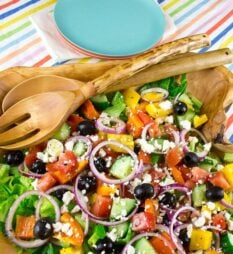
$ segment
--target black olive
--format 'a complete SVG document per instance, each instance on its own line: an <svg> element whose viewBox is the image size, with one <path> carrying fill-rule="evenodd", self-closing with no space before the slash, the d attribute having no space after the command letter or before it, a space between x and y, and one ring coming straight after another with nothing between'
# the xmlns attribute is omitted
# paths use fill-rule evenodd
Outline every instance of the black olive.
<svg viewBox="0 0 233 254"><path fill-rule="evenodd" d="M162 224L167 225L165 226L170 226L170 221L168 216L167 213L162 217Z"/></svg>
<svg viewBox="0 0 233 254"><path fill-rule="evenodd" d="M106 254L115 253L115 244L108 238L104 238L104 239L97 241L96 248L96 252L94 253L99 254L105 253Z"/></svg>
<svg viewBox="0 0 233 254"><path fill-rule="evenodd" d="M97 182L96 177L92 176L84 175L86 176L81 176L78 182L78 188L80 191L85 190L87 192L95 191L97 186Z"/></svg>
<svg viewBox="0 0 233 254"><path fill-rule="evenodd" d="M197 166L199 162L199 158L196 153L192 152L187 152L184 157L183 160L184 164L189 167L192 167Z"/></svg>
<svg viewBox="0 0 233 254"><path fill-rule="evenodd" d="M150 198L154 196L154 189L153 185L152 185L148 183L144 183L135 187L134 192L135 197L139 200L144 200L148 198Z"/></svg>
<svg viewBox="0 0 233 254"><path fill-rule="evenodd" d="M141 149L140 145L136 144L134 147L134 151L137 155L139 153Z"/></svg>
<svg viewBox="0 0 233 254"><path fill-rule="evenodd" d="M38 220L37 220L34 227L34 234L35 238L41 239L42 240L47 238L51 236L52 236L53 232L53 227L51 222L50 219L46 218L42 218Z"/></svg>
<svg viewBox="0 0 233 254"><path fill-rule="evenodd" d="M4 155L4 159L6 163L10 165L17 166L23 162L24 160L24 153L20 150L13 150L15 151L11 151Z"/></svg>
<svg viewBox="0 0 233 254"><path fill-rule="evenodd" d="M179 235L180 236L178 236L182 243L182 244L184 247L188 247L190 242L190 239L187 234L187 229L182 229L181 231L180 229Z"/></svg>
<svg viewBox="0 0 233 254"><path fill-rule="evenodd" d="M213 186L208 189L206 191L205 195L207 200L209 201L216 202L221 200L221 198L222 200L224 196L224 192L222 188L217 186Z"/></svg>
<svg viewBox="0 0 233 254"><path fill-rule="evenodd" d="M167 207L171 208L175 208L176 204L176 199L175 195L169 192L165 192L165 193L160 196L162 196L160 200L159 199L159 203Z"/></svg>
<svg viewBox="0 0 233 254"><path fill-rule="evenodd" d="M182 115L186 113L187 111L187 105L184 103L180 101L179 100L176 104L175 102L174 108L174 112L178 115Z"/></svg>
<svg viewBox="0 0 233 254"><path fill-rule="evenodd" d="M54 190L53 195L59 199L60 200L62 200L63 196L67 191L67 189L59 189L55 191Z"/></svg>
<svg viewBox="0 0 233 254"><path fill-rule="evenodd" d="M30 169L30 171L31 171L38 174L42 174L46 173L46 165L43 161L38 159L38 160L35 161L32 165Z"/></svg>
<svg viewBox="0 0 233 254"><path fill-rule="evenodd" d="M87 120L83 120L85 121L80 122L77 127L77 131L79 131L80 135L84 135L84 136L88 135L92 135L96 134L97 130L95 127L95 123L93 121Z"/></svg>
<svg viewBox="0 0 233 254"><path fill-rule="evenodd" d="M94 159L94 164L96 168L99 172L103 172L106 171L107 167L106 169L106 160L103 158L99 157L99 158Z"/></svg>

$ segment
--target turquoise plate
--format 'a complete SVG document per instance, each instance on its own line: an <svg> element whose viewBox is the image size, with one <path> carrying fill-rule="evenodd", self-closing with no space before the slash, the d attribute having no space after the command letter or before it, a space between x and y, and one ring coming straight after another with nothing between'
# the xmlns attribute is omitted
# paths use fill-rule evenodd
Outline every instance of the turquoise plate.
<svg viewBox="0 0 233 254"><path fill-rule="evenodd" d="M69 41L80 48L95 54L120 57L134 55L149 49L159 42L163 35L165 30L166 23L164 15L158 3L154 0L59 0L55 7L54 16L55 22L60 33Z"/></svg>

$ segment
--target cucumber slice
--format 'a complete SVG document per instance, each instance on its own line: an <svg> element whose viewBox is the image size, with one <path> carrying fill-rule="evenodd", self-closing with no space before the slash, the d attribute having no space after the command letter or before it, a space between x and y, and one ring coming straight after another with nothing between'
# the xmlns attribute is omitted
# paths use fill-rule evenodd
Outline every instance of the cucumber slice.
<svg viewBox="0 0 233 254"><path fill-rule="evenodd" d="M110 218L113 220L117 220L123 218L121 217L125 217L134 209L136 205L136 200L127 198L116 198L118 199L114 199L113 202L110 214Z"/></svg>
<svg viewBox="0 0 233 254"><path fill-rule="evenodd" d="M117 104L113 106L109 107L102 112L104 112L108 114L110 116L118 118L122 113L125 110L126 106L124 103L120 103L118 104Z"/></svg>
<svg viewBox="0 0 233 254"><path fill-rule="evenodd" d="M199 113L203 103L195 97L190 95L191 100L193 104L193 106L196 112Z"/></svg>
<svg viewBox="0 0 233 254"><path fill-rule="evenodd" d="M189 108L185 114L180 116L176 115L176 120L180 128L181 126L182 128L181 123L182 121L187 120L191 122L193 122L193 119L195 115L195 112L192 110L190 109Z"/></svg>
<svg viewBox="0 0 233 254"><path fill-rule="evenodd" d="M47 145L46 150L49 155L53 157L57 157L64 151L64 147L62 143L63 142L58 141L60 140L54 139L52 139L48 141Z"/></svg>
<svg viewBox="0 0 233 254"><path fill-rule="evenodd" d="M101 95L97 95L93 97L90 99L93 103L95 107L99 110L103 110L109 107L110 105L110 103L106 95L102 94Z"/></svg>
<svg viewBox="0 0 233 254"><path fill-rule="evenodd" d="M66 123L65 123L60 127L61 128L57 130L53 137L55 139L62 141L66 140L70 135L71 130L69 125Z"/></svg>
<svg viewBox="0 0 233 254"><path fill-rule="evenodd" d="M125 237L129 229L130 223L131 222L126 221L128 222L125 222L121 224L114 226L109 227L109 231L110 233L113 229L116 236L116 242L119 239L121 239Z"/></svg>
<svg viewBox="0 0 233 254"><path fill-rule="evenodd" d="M185 94L183 94L179 97L179 101L180 101L186 104L187 105L192 106L193 104L192 100L191 99L188 95L184 93Z"/></svg>
<svg viewBox="0 0 233 254"><path fill-rule="evenodd" d="M85 229L86 222L84 218L83 217L82 213L79 213L74 216L74 217L76 221L80 224L83 229Z"/></svg>
<svg viewBox="0 0 233 254"><path fill-rule="evenodd" d="M76 156L81 156L87 151L87 147L86 143L82 142L83 141L80 141L76 142L73 148L73 152L74 152Z"/></svg>
<svg viewBox="0 0 233 254"><path fill-rule="evenodd" d="M202 185L196 185L192 192L192 196L193 204L195 207L200 207L202 206L202 202L206 200L205 195L206 189L206 185L204 184L200 184Z"/></svg>
<svg viewBox="0 0 233 254"><path fill-rule="evenodd" d="M110 169L110 174L119 179L122 179L126 177L131 173L133 165L133 159L129 156L125 155L127 156L122 156L116 160L115 160Z"/></svg>
<svg viewBox="0 0 233 254"><path fill-rule="evenodd" d="M200 167L204 169L209 170L215 168L216 168L217 164L218 166L219 161L213 158L206 156L204 160L200 163Z"/></svg>
<svg viewBox="0 0 233 254"><path fill-rule="evenodd" d="M135 254L140 254L144 253L153 254L157 254L157 253L151 244L147 239L143 237L144 238L142 238L136 242L135 247Z"/></svg>
<svg viewBox="0 0 233 254"><path fill-rule="evenodd" d="M112 105L115 105L124 104L124 97L122 93L118 91L114 94L112 101L111 100Z"/></svg>
<svg viewBox="0 0 233 254"><path fill-rule="evenodd" d="M224 153L223 160L224 162L231 163L233 162L233 153Z"/></svg>

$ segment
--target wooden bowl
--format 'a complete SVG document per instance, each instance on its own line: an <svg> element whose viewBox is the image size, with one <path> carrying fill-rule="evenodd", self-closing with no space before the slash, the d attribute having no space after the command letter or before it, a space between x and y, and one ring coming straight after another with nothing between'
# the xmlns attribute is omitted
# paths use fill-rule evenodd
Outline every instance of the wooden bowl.
<svg viewBox="0 0 233 254"><path fill-rule="evenodd" d="M221 151L226 152L233 152L233 145L228 141L224 135L224 132L226 128L226 123L227 119L226 117L225 110L233 101L233 74L226 68L222 66L218 67L190 73L187 74L188 86L188 91L193 95L203 102L202 113L207 114L209 120L202 129L202 131L207 140L213 142L215 148ZM10 243L4 236L0 234L0 239L1 253L16 254L16 250L15 246ZM132 79L132 84L139 86L136 81L135 84Z"/></svg>
<svg viewBox="0 0 233 254"><path fill-rule="evenodd" d="M227 119L225 111L233 102L233 73L226 68L222 66L217 67L205 70L195 72L187 74L188 86L188 91L195 96L201 101L203 102L202 113L207 114L209 120L202 129L202 132L208 141L211 141L216 149L225 152L233 152L233 146L226 137L225 134Z"/></svg>

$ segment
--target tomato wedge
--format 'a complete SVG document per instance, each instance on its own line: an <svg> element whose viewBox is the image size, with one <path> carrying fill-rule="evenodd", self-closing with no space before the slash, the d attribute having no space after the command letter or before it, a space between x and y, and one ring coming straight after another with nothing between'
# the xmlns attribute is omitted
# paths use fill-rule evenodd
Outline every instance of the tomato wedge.
<svg viewBox="0 0 233 254"><path fill-rule="evenodd" d="M38 181L37 186L38 191L39 190L45 192L56 184L57 180L49 173L44 174Z"/></svg>
<svg viewBox="0 0 233 254"><path fill-rule="evenodd" d="M111 197L107 196L98 195L98 193L96 197L95 196L95 201L91 208L91 212L96 216L101 217L108 217L110 213L112 204L112 200Z"/></svg>
<svg viewBox="0 0 233 254"><path fill-rule="evenodd" d="M55 171L59 171L64 174L69 173L75 170L78 166L78 162L75 154L71 151L65 151L65 153L61 153L58 161L52 163L48 163L46 167L47 169L47 171L51 172Z"/></svg>
<svg viewBox="0 0 233 254"><path fill-rule="evenodd" d="M212 222L214 226L219 227L221 228L219 229L225 230L227 227L227 222L224 215L221 213L217 213L219 214L214 215L212 219Z"/></svg>
<svg viewBox="0 0 233 254"><path fill-rule="evenodd" d="M229 190L231 187L224 175L223 172L219 171L215 173L209 180L214 186L217 186L223 188L225 190Z"/></svg>
<svg viewBox="0 0 233 254"><path fill-rule="evenodd" d="M72 131L76 131L77 129L77 125L84 120L83 118L77 115L73 114L68 118L67 124L68 123L71 128Z"/></svg>
<svg viewBox="0 0 233 254"><path fill-rule="evenodd" d="M146 232L155 230L156 226L156 219L155 215L149 212L142 212L134 215L132 219L132 230L136 232Z"/></svg>
<svg viewBox="0 0 233 254"><path fill-rule="evenodd" d="M176 147L175 147L171 149L167 152L165 160L167 164L169 167L173 167L180 163L183 157L183 153L181 149L182 148Z"/></svg>

